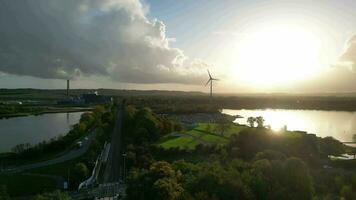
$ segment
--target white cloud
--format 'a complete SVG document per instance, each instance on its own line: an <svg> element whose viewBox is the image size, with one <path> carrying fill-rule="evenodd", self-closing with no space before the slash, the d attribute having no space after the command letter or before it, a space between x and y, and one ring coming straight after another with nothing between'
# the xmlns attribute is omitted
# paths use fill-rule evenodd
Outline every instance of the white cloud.
<svg viewBox="0 0 356 200"><path fill-rule="evenodd" d="M344 53L341 55L340 62L338 63L340 66L347 67L351 68L354 72L356 69L356 35L355 35L351 37L347 43L347 47Z"/></svg>
<svg viewBox="0 0 356 200"><path fill-rule="evenodd" d="M164 23L158 20L149 20L146 15L149 9L138 0L64 0L58 1L40 0L24 1L2 0L0 4L0 71L11 74L26 75L43 78L67 79L81 75L88 76L92 75L107 76L118 82L137 83L185 83L190 84L201 83L204 70L200 74L200 69L207 66L204 62L198 62L188 59L180 49L174 48L169 44L175 39L167 38Z"/></svg>

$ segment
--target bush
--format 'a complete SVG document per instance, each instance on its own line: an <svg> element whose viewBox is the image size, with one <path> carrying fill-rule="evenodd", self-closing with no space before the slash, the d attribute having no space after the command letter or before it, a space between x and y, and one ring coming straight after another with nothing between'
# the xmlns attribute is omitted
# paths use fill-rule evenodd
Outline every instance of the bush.
<svg viewBox="0 0 356 200"><path fill-rule="evenodd" d="M74 184L75 188L81 182L85 180L85 178L87 178L89 174L89 171L87 167L84 163L77 163L71 170L71 181L73 186Z"/></svg>
<svg viewBox="0 0 356 200"><path fill-rule="evenodd" d="M131 173L128 180L127 194L127 199L144 200L144 199L161 200L175 200L179 199L183 194L183 188L181 184L181 174L179 171L175 171L169 163L162 161L153 163L148 170L136 170ZM136 191L140 191L139 193Z"/></svg>
<svg viewBox="0 0 356 200"><path fill-rule="evenodd" d="M58 191L55 191L51 193L46 193L38 195L33 199L35 200L71 200L70 196L65 193L61 192L57 190Z"/></svg>

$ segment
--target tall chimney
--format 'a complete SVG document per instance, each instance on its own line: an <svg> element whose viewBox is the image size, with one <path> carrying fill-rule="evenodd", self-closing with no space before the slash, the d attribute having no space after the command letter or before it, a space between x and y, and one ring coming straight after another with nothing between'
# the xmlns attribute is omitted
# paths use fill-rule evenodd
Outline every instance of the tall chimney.
<svg viewBox="0 0 356 200"><path fill-rule="evenodd" d="M68 98L69 96L69 92L70 84L68 79L67 81L67 89L66 94Z"/></svg>

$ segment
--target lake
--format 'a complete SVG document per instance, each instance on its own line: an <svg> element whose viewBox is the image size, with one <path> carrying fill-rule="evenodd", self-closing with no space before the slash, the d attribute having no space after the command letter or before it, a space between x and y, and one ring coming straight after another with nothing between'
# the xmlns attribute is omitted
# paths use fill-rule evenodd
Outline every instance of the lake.
<svg viewBox="0 0 356 200"><path fill-rule="evenodd" d="M2 119L0 121L0 152L10 151L12 147L18 144L25 143L36 144L44 140L48 140L55 137L61 135L65 135L69 131L71 126L75 124L79 121L80 117L83 112L74 112L72 113L57 113L45 114L36 116L14 117L16 118Z"/></svg>
<svg viewBox="0 0 356 200"><path fill-rule="evenodd" d="M239 118L234 121L240 124L246 124L247 118L251 116L253 117L262 116L265 120L265 125L270 125L273 130L277 130L281 129L285 124L288 130L296 130L305 131L309 133L313 133L321 137L331 136L343 142L352 142L352 137L356 132L356 112L332 111L306 110L294 110L276 109L254 110L247 110L243 109L239 110L224 109L222 112L227 114L234 115L240 115L245 118Z"/></svg>

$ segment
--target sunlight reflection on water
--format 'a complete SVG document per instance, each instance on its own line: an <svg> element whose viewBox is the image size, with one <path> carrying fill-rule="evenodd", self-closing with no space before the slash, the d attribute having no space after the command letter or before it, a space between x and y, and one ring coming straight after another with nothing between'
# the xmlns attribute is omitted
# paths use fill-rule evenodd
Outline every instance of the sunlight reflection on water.
<svg viewBox="0 0 356 200"><path fill-rule="evenodd" d="M291 110L277 109L255 110L244 110L246 109L238 110L224 109L223 112L224 113L232 115L240 115L244 117L236 119L235 122L241 124L246 124L247 118L251 116L253 117L262 116L265 120L265 125L270 125L273 130L278 130L286 126L288 130L297 130L304 131L315 134L321 137L331 136L343 142L352 142L352 137L356 132L356 112L330 111L308 110Z"/></svg>

